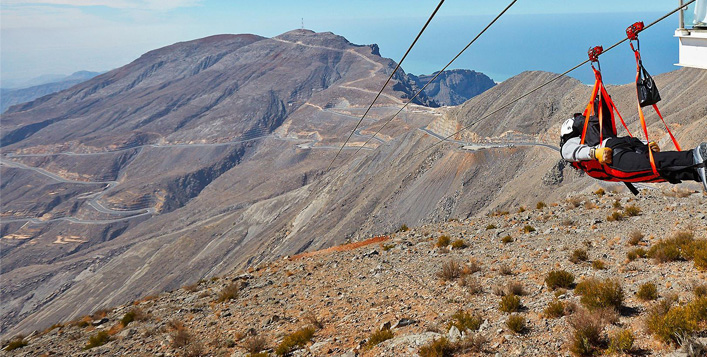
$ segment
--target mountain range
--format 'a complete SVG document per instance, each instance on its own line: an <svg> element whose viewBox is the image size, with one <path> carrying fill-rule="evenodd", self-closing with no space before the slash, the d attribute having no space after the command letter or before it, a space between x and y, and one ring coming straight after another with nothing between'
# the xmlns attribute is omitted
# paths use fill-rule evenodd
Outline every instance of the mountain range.
<svg viewBox="0 0 707 357"><path fill-rule="evenodd" d="M13 105L28 102L40 97L63 90L90 79L100 74L99 72L79 71L67 76L52 76L43 79L39 78L35 81L29 83L35 83L22 88L11 88L13 89L4 88L0 89L0 113L3 113L8 108Z"/></svg>
<svg viewBox="0 0 707 357"><path fill-rule="evenodd" d="M451 71L375 136L371 138L430 76L415 77L399 71L330 169L326 168L395 66L395 61L381 57L375 45L360 47L335 34L296 30L271 38L252 35L218 35L150 51L133 62L62 91L8 108L2 119L2 236L1 307L3 336L43 328L61 320L77 318L88 313L290 255L396 231L399 227L473 217L512 206L563 198L570 193L588 189L593 182L558 163L557 125L588 100L590 88L567 76L477 124L444 145L431 145L554 76L544 72L526 72L495 86L478 72ZM688 147L707 137L707 97L696 95L704 89L705 71L684 69L656 77L665 99L665 117ZM632 108L632 85L609 88L620 108ZM624 116L637 127L635 114ZM474 96L459 106L450 106ZM655 122L650 132L659 132Z"/></svg>

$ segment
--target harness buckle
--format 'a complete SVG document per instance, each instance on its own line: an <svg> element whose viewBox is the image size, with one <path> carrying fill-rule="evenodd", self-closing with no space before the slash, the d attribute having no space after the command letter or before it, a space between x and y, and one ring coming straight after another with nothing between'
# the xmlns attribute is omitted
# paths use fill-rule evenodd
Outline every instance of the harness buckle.
<svg viewBox="0 0 707 357"><path fill-rule="evenodd" d="M629 40L637 40L638 38L638 32L639 34L643 30L645 26L643 22L641 21L640 21L633 24L626 29L626 33Z"/></svg>
<svg viewBox="0 0 707 357"><path fill-rule="evenodd" d="M603 46L595 46L597 47L590 48L588 52L588 56L590 61L593 62L598 62L598 58L603 52Z"/></svg>

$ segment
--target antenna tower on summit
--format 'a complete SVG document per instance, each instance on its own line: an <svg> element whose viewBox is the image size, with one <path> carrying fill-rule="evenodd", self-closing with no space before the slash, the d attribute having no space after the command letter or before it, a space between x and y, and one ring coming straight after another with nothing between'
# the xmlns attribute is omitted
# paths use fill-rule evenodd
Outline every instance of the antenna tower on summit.
<svg viewBox="0 0 707 357"><path fill-rule="evenodd" d="M304 21L302 17L301 22L301 29L304 30Z"/></svg>

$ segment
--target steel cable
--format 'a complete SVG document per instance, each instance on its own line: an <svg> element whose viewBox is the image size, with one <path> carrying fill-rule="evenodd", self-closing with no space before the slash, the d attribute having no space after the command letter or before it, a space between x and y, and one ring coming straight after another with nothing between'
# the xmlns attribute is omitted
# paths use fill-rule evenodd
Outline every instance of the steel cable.
<svg viewBox="0 0 707 357"><path fill-rule="evenodd" d="M337 153L328 166L326 171L328 171L331 167L353 135L365 118L366 116L380 96L395 74L400 67L407 56L426 29L441 7L445 0L441 0L429 18L412 43L409 47L404 55L388 78L385 83L361 118L358 122L353 130Z"/></svg>
<svg viewBox="0 0 707 357"><path fill-rule="evenodd" d="M429 150L443 142L444 142L458 134L470 128L474 125L508 107L544 87L554 82L564 76L584 65L591 61L588 59L564 72L554 77L548 81L540 85L528 92L507 103L499 108L491 112L472 122L459 130L444 138L427 148L413 155L411 159ZM649 24L645 26L642 32L665 19L696 1L697 0L691 0ZM613 49L629 39L626 37L604 50L602 54L603 54Z"/></svg>

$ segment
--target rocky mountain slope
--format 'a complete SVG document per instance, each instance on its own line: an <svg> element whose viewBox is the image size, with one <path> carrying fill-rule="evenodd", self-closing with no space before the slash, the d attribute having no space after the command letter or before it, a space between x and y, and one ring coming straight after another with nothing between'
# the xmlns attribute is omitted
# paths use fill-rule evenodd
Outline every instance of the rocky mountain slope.
<svg viewBox="0 0 707 357"><path fill-rule="evenodd" d="M376 105L330 172L324 171L395 64L378 56L376 46L356 46L333 34L295 31L270 39L250 35L214 37L175 45L148 53L130 65L105 74L72 89L12 109L8 123L2 168L4 192L26 192L3 205L2 230L2 333L8 335L39 328L106 308L289 255L395 231L403 224L414 226L456 218L465 219L499 209L565 198L568 193L586 190L593 182L557 164L555 125L582 106L591 89L566 77L460 136L457 141L429 149L439 135L448 135L552 75L535 71L518 75L456 108L430 108L413 104L365 147L360 147L401 106L413 85L402 72ZM705 136L705 99L698 94L705 71L683 70L656 78L671 98L666 120L685 124L678 131L690 146ZM630 85L610 89L620 97L629 99ZM48 202L27 197L52 197Z"/></svg>
<svg viewBox="0 0 707 357"><path fill-rule="evenodd" d="M460 69L448 70L443 73L424 90L427 97L439 105L446 106L455 106L461 104L495 86L495 82L490 78L482 73L470 70ZM416 76L411 74L407 75L417 84L418 88L422 88L426 84L433 78L436 73L429 75L424 75Z"/></svg>
<svg viewBox="0 0 707 357"><path fill-rule="evenodd" d="M529 356L570 355L577 326L586 328L599 321L600 350L612 348L608 341L627 329L633 337L624 351L639 355L678 356L698 355L707 351L707 339L685 339L680 347L663 342L648 321L661 302L688 304L707 299L704 261L663 261L630 254L640 250L647 251L680 232L699 242L707 239L707 213L704 194L685 190L644 190L638 198L625 193L576 194L557 202L539 202L533 207L516 206L495 214L423 226L330 249L293 256L210 279L196 281L169 292L139 298L133 302L60 323L24 338L26 346L13 350L12 355L27 356L43 353L62 355L133 355L248 356L260 352L260 356L279 355L289 350L296 356L413 356L432 343L447 337L447 355L490 355ZM603 321L583 315L586 303L579 286L589 278L616 280L622 293L619 310L602 310ZM550 271L566 271L576 282L565 289L555 289L546 280ZM520 298L519 312L505 312L501 302L513 293ZM520 318L525 323L522 329L511 328L510 320ZM646 284L656 287L654 296L640 292ZM555 316L548 307L553 304L563 306ZM619 221L608 219L618 212L625 216ZM302 336L298 346L292 336L297 331ZM707 321L707 305L699 311ZM587 256L578 258L576 251L583 251Z"/></svg>
<svg viewBox="0 0 707 357"><path fill-rule="evenodd" d="M58 92L90 79L100 74L100 72L80 71L60 79L54 80L48 83L44 83L23 88L13 89L0 89L0 113L3 113L10 106L31 101L37 98L54 93Z"/></svg>

